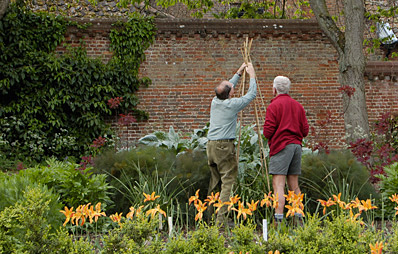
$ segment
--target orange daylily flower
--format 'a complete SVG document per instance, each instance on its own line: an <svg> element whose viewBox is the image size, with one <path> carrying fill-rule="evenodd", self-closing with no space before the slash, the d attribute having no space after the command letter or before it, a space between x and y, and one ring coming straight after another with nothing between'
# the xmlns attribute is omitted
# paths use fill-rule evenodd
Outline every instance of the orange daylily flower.
<svg viewBox="0 0 398 254"><path fill-rule="evenodd" d="M218 213L222 206L224 206L225 202L224 204L221 200L217 200L219 201L212 206L217 207L217 209L215 211L216 215Z"/></svg>
<svg viewBox="0 0 398 254"><path fill-rule="evenodd" d="M333 205L337 204L329 198L327 201L320 199L316 200L320 202L323 207L324 205L323 214L324 216L326 212L326 207L328 207L332 205Z"/></svg>
<svg viewBox="0 0 398 254"><path fill-rule="evenodd" d="M270 198L271 198L271 193L270 191L268 195L264 193L264 198L265 199L261 200L260 206L263 207L265 204L268 207L272 205Z"/></svg>
<svg viewBox="0 0 398 254"><path fill-rule="evenodd" d="M214 203L215 203L219 200L220 194L220 192L218 192L215 194L212 192L210 196L206 197L208 198L203 201L209 202L208 203L209 206Z"/></svg>
<svg viewBox="0 0 398 254"><path fill-rule="evenodd" d="M280 254L280 253L277 249L275 252L271 251L268 252L268 254Z"/></svg>
<svg viewBox="0 0 398 254"><path fill-rule="evenodd" d="M65 210L60 210L60 212L64 214L66 216L66 220L65 221L63 224L64 228L65 226L70 220L72 218L74 214L73 210L74 208L72 207L71 209L67 209L69 208L65 206L64 209Z"/></svg>
<svg viewBox="0 0 398 254"><path fill-rule="evenodd" d="M194 205L196 208L198 212L196 216L195 217L195 221L199 220L197 219L202 219L203 215L203 212L207 209L206 204L206 202L202 203L202 201L198 200L199 201L195 204Z"/></svg>
<svg viewBox="0 0 398 254"><path fill-rule="evenodd" d="M235 204L242 198L237 196L239 195L237 195L233 197L230 197L230 201L225 202L224 204L228 205L228 211L230 211L234 204Z"/></svg>
<svg viewBox="0 0 398 254"><path fill-rule="evenodd" d="M398 205L398 194L394 194L390 197L389 198L392 202L396 202Z"/></svg>
<svg viewBox="0 0 398 254"><path fill-rule="evenodd" d="M334 201L338 204L341 209L347 209L346 206L347 208L347 204L343 201L341 199L341 193L340 193L336 196L337 195L333 195Z"/></svg>
<svg viewBox="0 0 398 254"><path fill-rule="evenodd" d="M297 200L298 201L302 201L303 199L304 194L296 194L294 193L296 192L288 190L288 195L284 195L286 199L286 200L288 203L292 203Z"/></svg>
<svg viewBox="0 0 398 254"><path fill-rule="evenodd" d="M143 205L142 205L138 207L135 212L136 216L137 216L141 215L143 207L145 206Z"/></svg>
<svg viewBox="0 0 398 254"><path fill-rule="evenodd" d="M384 246L383 247L383 242L380 242L378 241L374 244L376 245L369 244L369 245L371 249L371 254L382 254L382 250Z"/></svg>
<svg viewBox="0 0 398 254"><path fill-rule="evenodd" d="M126 214L126 218L130 219L134 219L133 218L135 212L135 208L133 207L131 207L129 208L130 212Z"/></svg>
<svg viewBox="0 0 398 254"><path fill-rule="evenodd" d="M395 215L398 215L398 209L398 207L393 208L396 210L397 210L397 213L396 211Z"/></svg>
<svg viewBox="0 0 398 254"><path fill-rule="evenodd" d="M145 197L144 202L150 201L154 201L158 198L160 198L160 197L159 195L155 196L155 192L151 192L153 193L151 195L144 193L143 194Z"/></svg>
<svg viewBox="0 0 398 254"><path fill-rule="evenodd" d="M359 208L359 210L360 212L364 210L365 211L366 211L377 208L377 206L372 206L371 201L370 199L365 200L367 201L361 200L362 205Z"/></svg>
<svg viewBox="0 0 398 254"><path fill-rule="evenodd" d="M156 208L151 209L146 212L147 217L150 213L152 219L153 218L154 218L156 214L157 213L159 213L165 216L163 217L166 217L166 215L165 211L164 211L161 209L159 203Z"/></svg>
<svg viewBox="0 0 398 254"><path fill-rule="evenodd" d="M71 219L72 224L74 224L79 225L79 220L81 220L81 224L80 222L81 227L85 222L88 215L87 208L88 205L90 205L90 203L86 205L80 205L76 210L72 217L72 221Z"/></svg>
<svg viewBox="0 0 398 254"><path fill-rule="evenodd" d="M117 214L119 213L116 213L109 216L109 218L114 222L118 222L120 224L122 216L123 213Z"/></svg>
<svg viewBox="0 0 398 254"><path fill-rule="evenodd" d="M244 208L244 206L242 202L240 200L238 204L238 209L234 208L231 209L238 212L237 218L239 219L239 218L242 214L245 221L247 217L247 215L252 215L252 211L251 213L250 209Z"/></svg>
<svg viewBox="0 0 398 254"><path fill-rule="evenodd" d="M354 208L359 208L361 206L361 202L357 197L356 199L351 201L351 207Z"/></svg>
<svg viewBox="0 0 398 254"><path fill-rule="evenodd" d="M189 200L189 206L193 201L195 205L198 201L199 199L199 193L200 189L198 189L195 194L195 195L190 197Z"/></svg>
<svg viewBox="0 0 398 254"><path fill-rule="evenodd" d="M277 209L279 205L279 200L278 198L279 194L272 194L271 199L273 201L272 203L272 207L275 209Z"/></svg>
<svg viewBox="0 0 398 254"><path fill-rule="evenodd" d="M252 199L251 203L247 203L248 207L248 209L252 212L256 210L257 210L257 206L259 202L259 201L254 202Z"/></svg>
<svg viewBox="0 0 398 254"><path fill-rule="evenodd" d="M102 216L106 216L106 213L105 212L101 212L101 202L100 202L96 204L95 209L94 215L95 219L95 222L97 222L99 217Z"/></svg>

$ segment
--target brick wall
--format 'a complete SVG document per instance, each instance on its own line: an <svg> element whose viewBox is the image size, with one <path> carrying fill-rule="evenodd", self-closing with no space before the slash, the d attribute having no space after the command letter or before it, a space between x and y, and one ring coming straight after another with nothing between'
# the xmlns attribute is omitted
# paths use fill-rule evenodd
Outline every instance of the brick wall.
<svg viewBox="0 0 398 254"><path fill-rule="evenodd" d="M327 112L331 111L336 118L325 130L317 129L321 139L332 140L333 146L340 147L344 133L344 119L339 116L342 112L342 99L339 91L337 53L314 21L306 20L180 20L158 19L156 22L158 29L155 42L146 52L146 61L141 65L141 76L148 76L152 81L152 85L147 88L141 88L137 93L140 100L139 108L148 112L150 117L148 121L134 124L125 134L131 142L156 130L166 131L171 127L186 134L196 128L203 128L209 121L210 102L214 95L214 88L221 80L230 78L243 61L241 50L246 37L253 39L251 54L257 76L259 88L257 100L243 111L242 121L246 124L256 123L254 105L258 105L260 126L264 122L265 109L272 97L272 80L276 75L286 75L292 80L291 96L300 102L306 110L310 125L316 127L316 122L326 117ZM369 118L374 121L385 111L398 111L398 104L396 100L398 93L398 62L384 62L374 61L368 63L366 71L366 87ZM97 56L100 50L102 59L107 60L111 55L107 38L112 20L96 21L85 33L71 28L67 33L68 42L76 43L82 38L86 43L89 55Z"/></svg>

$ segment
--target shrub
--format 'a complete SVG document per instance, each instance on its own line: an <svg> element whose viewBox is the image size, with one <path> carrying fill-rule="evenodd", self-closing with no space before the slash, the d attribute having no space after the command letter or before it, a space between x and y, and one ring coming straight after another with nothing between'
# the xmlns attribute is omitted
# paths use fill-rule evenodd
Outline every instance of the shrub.
<svg viewBox="0 0 398 254"><path fill-rule="evenodd" d="M134 150L117 152L109 151L97 157L95 161L95 170L99 173L104 173L108 175L107 180L112 187L112 200L117 201L111 211L120 212L127 212L130 206L137 204L142 202L143 197L142 192L149 193L155 192L162 197L156 201L162 205L165 210L170 209L173 200L183 203L193 194L196 189L208 189L209 176L206 157L203 151L196 150L183 152L176 156L174 151L163 147L143 146L139 146ZM206 195L206 190L202 192Z"/></svg>
<svg viewBox="0 0 398 254"><path fill-rule="evenodd" d="M27 196L28 194L31 195L36 194L28 192L28 190L33 190L41 194L42 200L38 200L42 203L46 202L46 211L41 211L47 215L46 220L48 224L52 225L53 230L57 228L61 225L62 215L59 211L63 205L59 201L59 195L54 193L54 191L44 185L39 183L34 179L19 174L9 175L1 172L0 177L0 211L4 210L8 207L12 207L17 204L24 203L28 202L27 198L33 199L33 196Z"/></svg>
<svg viewBox="0 0 398 254"><path fill-rule="evenodd" d="M383 199L385 211L384 211L386 215L391 216L395 215L394 214L394 208L396 204L392 202L389 198L394 194L398 193L398 162L384 168L384 170L385 174L380 174L375 176L380 179L379 186Z"/></svg>
<svg viewBox="0 0 398 254"><path fill-rule="evenodd" d="M219 231L217 226L209 226L202 224L194 232L190 232L190 236L188 236L188 241L192 248L192 253L204 254L211 253L225 253L226 249L224 245L225 239L223 235L219 235Z"/></svg>
<svg viewBox="0 0 398 254"><path fill-rule="evenodd" d="M365 167L358 163L349 151L333 151L328 154L324 153L313 154L309 154L303 157L302 166L302 174L300 178L300 184L301 192L306 194L312 201L316 201L318 199L327 199L334 194L342 193L342 200L356 199L354 198L366 199L371 197L375 198L379 197L374 188L369 182L369 172ZM310 203L308 208L313 212L318 202Z"/></svg>
<svg viewBox="0 0 398 254"><path fill-rule="evenodd" d="M232 245L230 249L236 253L246 253L248 252L253 254L258 253L265 253L264 248L258 243L262 241L257 234L256 229L256 225L248 221L247 225L241 223L236 227L232 229L232 238L231 236Z"/></svg>
<svg viewBox="0 0 398 254"><path fill-rule="evenodd" d="M37 186L27 186L21 198L13 205L6 208L0 212L0 250L4 253L45 253L50 248L52 241L50 232L53 231L61 225L61 220L59 216L59 204L56 206L50 204L54 204L54 195L45 188ZM57 225L51 226L50 222L55 220L53 219L57 219L58 223L52 222Z"/></svg>
<svg viewBox="0 0 398 254"><path fill-rule="evenodd" d="M140 253L160 253L162 248L162 244L161 244L158 236L156 230L158 223L159 223L157 219L149 219L141 214L132 219L126 219L126 221L120 224L120 227L114 228L109 234L104 237L104 242L103 253L132 253L136 251Z"/></svg>
<svg viewBox="0 0 398 254"><path fill-rule="evenodd" d="M78 170L79 165L71 163L57 161L54 159L46 160L47 166L38 166L20 171L18 175L22 177L25 177L54 189L55 192L59 194L61 202L65 205L71 207L76 207L81 204L90 203L96 203L101 202L105 206L111 202L108 194L110 187L106 181L106 175L100 174L93 174L91 168L88 168L83 171Z"/></svg>

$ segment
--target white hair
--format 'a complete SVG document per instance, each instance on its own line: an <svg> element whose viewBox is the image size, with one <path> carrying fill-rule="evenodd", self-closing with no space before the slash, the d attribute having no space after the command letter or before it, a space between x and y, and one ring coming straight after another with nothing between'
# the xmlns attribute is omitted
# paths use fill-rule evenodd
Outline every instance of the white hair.
<svg viewBox="0 0 398 254"><path fill-rule="evenodd" d="M289 78L282 76L276 76L273 82L273 87L277 90L278 94L286 94L289 92L290 88L291 82L289 79Z"/></svg>

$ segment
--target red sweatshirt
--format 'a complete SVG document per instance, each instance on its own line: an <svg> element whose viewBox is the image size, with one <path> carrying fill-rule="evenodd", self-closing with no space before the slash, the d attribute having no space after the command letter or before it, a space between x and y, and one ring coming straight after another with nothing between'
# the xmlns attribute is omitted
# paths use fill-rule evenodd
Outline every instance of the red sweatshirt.
<svg viewBox="0 0 398 254"><path fill-rule="evenodd" d="M303 106L287 94L280 94L272 100L266 111L266 117L263 129L263 134L268 140L268 144L270 148L270 157L276 154L283 149L289 144L302 144L302 139L308 135L309 127Z"/></svg>

